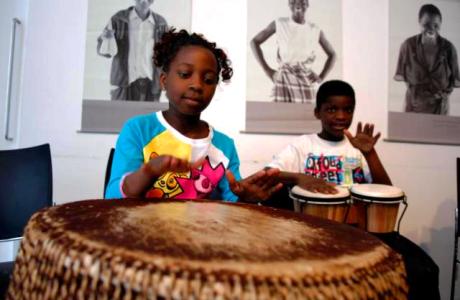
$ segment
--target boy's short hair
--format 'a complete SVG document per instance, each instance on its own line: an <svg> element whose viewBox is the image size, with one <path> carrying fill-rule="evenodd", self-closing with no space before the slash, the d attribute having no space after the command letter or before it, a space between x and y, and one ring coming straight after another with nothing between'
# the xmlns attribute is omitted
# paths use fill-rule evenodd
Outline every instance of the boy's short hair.
<svg viewBox="0 0 460 300"><path fill-rule="evenodd" d="M319 88L317 92L316 99L316 109L320 109L322 104L324 104L329 97L334 96L349 96L352 100L354 106L355 102L355 93L353 87L345 81L337 80L331 80L323 83Z"/></svg>
<svg viewBox="0 0 460 300"><path fill-rule="evenodd" d="M419 21L425 13L426 14L433 16L439 16L442 22L442 17L441 12L435 5L431 4L426 4L422 6L419 11Z"/></svg>

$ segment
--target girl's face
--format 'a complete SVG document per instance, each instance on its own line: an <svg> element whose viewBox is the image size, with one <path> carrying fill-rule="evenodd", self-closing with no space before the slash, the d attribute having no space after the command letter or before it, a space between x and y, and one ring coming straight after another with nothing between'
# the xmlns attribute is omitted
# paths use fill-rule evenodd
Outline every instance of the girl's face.
<svg viewBox="0 0 460 300"><path fill-rule="evenodd" d="M160 83L162 88L166 90L166 95L169 101L169 109L188 116L199 116L202 111L208 106L212 99L218 82L219 77L217 71L217 61L214 55L210 50L200 46L190 45L182 48L178 51L175 57L171 62L168 72L163 72L160 76Z"/></svg>
<svg viewBox="0 0 460 300"><path fill-rule="evenodd" d="M305 14L308 8L308 0L289 0L289 7L291 11L292 15L292 17L295 21L299 23L303 22L305 18Z"/></svg>
<svg viewBox="0 0 460 300"><path fill-rule="evenodd" d="M419 23L421 27L421 33L425 35L425 36L429 38L433 38L437 37L441 26L441 18L439 15L435 15L424 13L426 14L423 14L419 21Z"/></svg>

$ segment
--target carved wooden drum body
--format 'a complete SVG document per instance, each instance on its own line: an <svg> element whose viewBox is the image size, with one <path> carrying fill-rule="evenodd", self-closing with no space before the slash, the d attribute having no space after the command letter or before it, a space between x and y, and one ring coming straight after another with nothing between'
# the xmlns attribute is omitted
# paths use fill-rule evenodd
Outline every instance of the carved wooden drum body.
<svg viewBox="0 0 460 300"><path fill-rule="evenodd" d="M338 193L334 194L327 194L311 192L307 190L303 189L298 186L294 186L290 191L290 196L294 203L294 208L296 212L298 212L344 223L346 220L350 207L350 194L349 189L337 186Z"/></svg>
<svg viewBox="0 0 460 300"><path fill-rule="evenodd" d="M7 299L306 299L405 299L407 295L406 275L401 257L377 239L364 231L323 219L259 206L206 201L153 201L126 199L122 200L94 200L75 202L49 208L36 213L28 223L16 262L12 279L7 294Z"/></svg>
<svg viewBox="0 0 460 300"><path fill-rule="evenodd" d="M351 187L351 194L354 206L357 208L358 222L359 227L370 232L381 233L386 233L394 231L397 220L399 207L402 202L407 208L406 198L404 193L400 188L393 186L378 184L358 184ZM401 221L404 211L400 218Z"/></svg>

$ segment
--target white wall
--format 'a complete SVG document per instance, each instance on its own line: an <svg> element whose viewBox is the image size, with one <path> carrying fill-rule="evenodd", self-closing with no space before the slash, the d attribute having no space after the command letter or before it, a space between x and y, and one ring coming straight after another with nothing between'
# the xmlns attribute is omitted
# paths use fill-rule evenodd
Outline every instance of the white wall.
<svg viewBox="0 0 460 300"><path fill-rule="evenodd" d="M39 0L30 2L29 28L26 39L25 70L21 122L21 147L50 141L53 153L54 199L59 203L101 197L106 161L109 149L115 143L116 135L88 134L77 133L80 127L81 105L82 98L87 5L86 1ZM459 147L380 142L377 148L395 184L405 189L410 205L402 224L402 233L424 248L433 258L441 268L440 287L444 300L449 295L452 257L454 209L456 205L455 174L455 157L460 156ZM192 29L203 33L228 51L235 70L235 76L230 85L220 87L214 101L204 114L204 118L217 127L235 138L242 163L242 173L247 174L260 168L278 151L291 140L293 136L255 135L245 135L238 132L244 128L245 109L246 39L246 0L195 0L193 4ZM343 4L344 46L344 78L353 84L356 89L358 102L355 120L372 121L386 135L388 80L387 66L388 38L388 0L345 0Z"/></svg>

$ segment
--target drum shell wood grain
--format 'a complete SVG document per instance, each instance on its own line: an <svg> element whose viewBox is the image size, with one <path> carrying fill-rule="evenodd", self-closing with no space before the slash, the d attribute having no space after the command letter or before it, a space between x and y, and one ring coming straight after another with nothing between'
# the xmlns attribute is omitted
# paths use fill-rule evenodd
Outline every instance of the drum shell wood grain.
<svg viewBox="0 0 460 300"><path fill-rule="evenodd" d="M405 204L407 207L405 193L399 188L395 186L380 184L358 184L352 186L350 190L353 206L356 207L357 215L358 227L372 233L385 233L394 232L398 217L399 207L401 203Z"/></svg>
<svg viewBox="0 0 460 300"><path fill-rule="evenodd" d="M331 220L342 223L345 223L350 209L350 194L348 188L337 187L337 194L326 194L313 192L304 189L299 186L294 186L290 191L290 197L293 201L295 211L306 215L310 215Z"/></svg>
<svg viewBox="0 0 460 300"><path fill-rule="evenodd" d="M386 204L382 203L370 203L357 200L354 200L353 206L356 207L357 215L358 227L369 232L378 233L386 233L394 231L397 220L399 208L400 203L390 203Z"/></svg>
<svg viewBox="0 0 460 300"><path fill-rule="evenodd" d="M302 202L294 200L294 208L296 212L299 212L307 215L311 215L339 222L345 222L346 215L349 208L349 204L345 203L341 204L317 204Z"/></svg>

